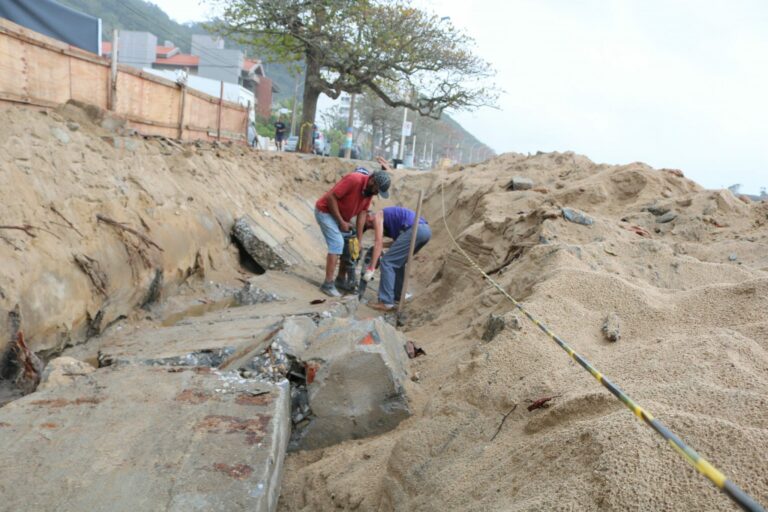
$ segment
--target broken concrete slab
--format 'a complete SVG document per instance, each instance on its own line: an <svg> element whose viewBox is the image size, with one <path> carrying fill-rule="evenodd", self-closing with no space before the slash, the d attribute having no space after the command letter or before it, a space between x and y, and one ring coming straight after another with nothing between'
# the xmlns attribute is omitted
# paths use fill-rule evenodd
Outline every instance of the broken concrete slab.
<svg viewBox="0 0 768 512"><path fill-rule="evenodd" d="M531 179L518 176L514 176L508 183L505 188L508 190L518 191L519 190L529 190L534 187L534 183Z"/></svg>
<svg viewBox="0 0 768 512"><path fill-rule="evenodd" d="M92 365L74 358L63 356L54 359L48 362L43 371L40 384L37 389L43 390L71 384L76 378L90 374L96 370Z"/></svg>
<svg viewBox="0 0 768 512"><path fill-rule="evenodd" d="M411 414L405 387L407 357L404 349L405 339L402 334L381 319L363 321L347 319L329 321L315 332L309 346L300 356L307 366L306 382L307 400L311 413L294 427L289 449L299 450L326 447L346 440L362 438L391 430Z"/></svg>
<svg viewBox="0 0 768 512"><path fill-rule="evenodd" d="M68 510L119 511L152 510L187 511L275 510L279 494L285 448L289 433L289 392L287 382L278 385L240 378L236 372L223 373L205 368L163 368L127 366L101 369L66 386L34 393L0 408L0 450L6 469L0 482L3 510Z"/></svg>
<svg viewBox="0 0 768 512"><path fill-rule="evenodd" d="M280 242L267 230L248 215L244 215L235 221L232 231L234 237L257 264L265 270L283 270L299 263L302 259L284 243Z"/></svg>
<svg viewBox="0 0 768 512"><path fill-rule="evenodd" d="M146 329L123 333L112 333L102 342L99 352L99 366L134 364L184 366L217 366L244 347L260 339L263 335L279 326L283 317L275 315L234 318L228 321L218 321L220 316L218 312L181 322L176 325L157 329Z"/></svg>

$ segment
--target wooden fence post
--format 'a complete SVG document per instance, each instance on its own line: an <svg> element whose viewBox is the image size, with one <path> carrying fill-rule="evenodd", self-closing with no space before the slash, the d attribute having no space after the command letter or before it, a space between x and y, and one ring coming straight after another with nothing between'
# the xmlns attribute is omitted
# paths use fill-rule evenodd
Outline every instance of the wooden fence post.
<svg viewBox="0 0 768 512"><path fill-rule="evenodd" d="M222 109L224 89L224 83L225 82L221 81L220 90L220 94L218 107L217 126L217 140L221 141L221 125Z"/></svg>
<svg viewBox="0 0 768 512"><path fill-rule="evenodd" d="M180 109L179 117L178 138L180 141L183 140L184 120L184 115L186 98L187 88L186 84L182 83L180 85L181 90Z"/></svg>
<svg viewBox="0 0 768 512"><path fill-rule="evenodd" d="M422 207L423 194L423 190L420 190L419 193L417 205L416 214L412 228L412 232L409 251L409 254L404 273L403 286L397 310L397 316L399 319L405 303L410 277L410 272L413 265L413 261L415 249L415 245L417 237L420 220L420 216Z"/></svg>
<svg viewBox="0 0 768 512"><path fill-rule="evenodd" d="M117 88L118 66L118 57L119 33L116 28L113 32L113 36L111 58L110 83L109 94L109 109L115 112L117 104Z"/></svg>

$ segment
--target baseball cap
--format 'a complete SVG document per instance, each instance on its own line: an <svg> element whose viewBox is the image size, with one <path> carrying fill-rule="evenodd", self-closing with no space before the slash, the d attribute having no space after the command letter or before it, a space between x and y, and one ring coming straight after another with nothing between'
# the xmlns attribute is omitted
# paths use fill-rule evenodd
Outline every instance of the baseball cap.
<svg viewBox="0 0 768 512"><path fill-rule="evenodd" d="M379 191L378 193L380 197L385 198L389 197L388 189L389 190L391 183L391 179L389 175L386 171L375 171L371 176L374 181L378 186Z"/></svg>

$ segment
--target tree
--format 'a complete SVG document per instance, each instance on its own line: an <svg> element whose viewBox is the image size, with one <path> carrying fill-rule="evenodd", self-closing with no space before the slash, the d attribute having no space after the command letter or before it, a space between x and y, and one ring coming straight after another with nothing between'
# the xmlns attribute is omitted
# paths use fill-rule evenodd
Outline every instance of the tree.
<svg viewBox="0 0 768 512"><path fill-rule="evenodd" d="M484 86L482 82L494 73L488 64L470 52L471 39L446 20L413 7L410 0L218 0L222 7L222 17L211 26L216 32L236 39L239 43L265 49L269 57L282 62L304 60L306 67L304 89L302 126L314 124L318 98L321 92L336 100L342 92L359 93L368 88L390 107L405 107L427 116L438 118L445 109L468 110L494 103L497 95L495 88ZM307 130L300 145L305 152L311 149L311 136Z"/></svg>

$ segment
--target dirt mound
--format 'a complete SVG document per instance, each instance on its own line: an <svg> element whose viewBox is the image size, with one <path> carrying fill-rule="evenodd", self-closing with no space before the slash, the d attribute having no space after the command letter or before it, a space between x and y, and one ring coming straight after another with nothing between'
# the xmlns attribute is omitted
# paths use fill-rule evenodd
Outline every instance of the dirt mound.
<svg viewBox="0 0 768 512"><path fill-rule="evenodd" d="M768 503L768 485L762 477L764 461L756 455L768 449L768 422L763 415L768 376L768 204L744 202L727 191L707 191L675 170L655 170L641 163L622 166L598 165L579 155L554 153L530 156L510 154L458 171L407 174L395 185L398 201L411 205L419 188L426 190L425 212L435 236L418 258L418 287L407 335L426 350L428 356L414 361L413 394L418 397L414 416L388 435L290 457L280 506L282 510L354 509L366 510L735 510L729 499L691 469L661 438L639 421L534 325L518 313L520 329L507 327L489 342L481 341L490 315L514 316L512 305L482 279L451 244L442 221L441 189L444 185L447 224L470 256L514 297L635 399L759 501ZM618 342L607 341L600 329L610 313L620 318L621 334ZM532 190L510 191L506 186L515 175L534 181ZM555 396L547 409L526 410L532 401ZM587 224L567 221L563 209L574 210Z"/></svg>

